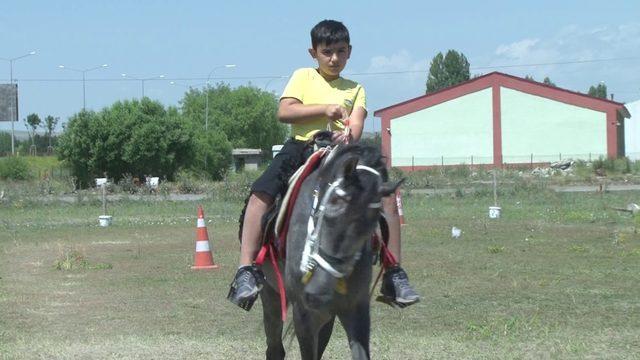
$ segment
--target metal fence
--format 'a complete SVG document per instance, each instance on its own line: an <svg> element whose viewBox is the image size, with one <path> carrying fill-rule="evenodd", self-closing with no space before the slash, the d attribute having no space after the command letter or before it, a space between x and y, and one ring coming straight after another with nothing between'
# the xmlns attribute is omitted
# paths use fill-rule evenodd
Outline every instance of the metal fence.
<svg viewBox="0 0 640 360"><path fill-rule="evenodd" d="M493 156L480 156L474 155L451 157L445 155L429 157L415 155L410 157L392 157L392 166L397 167L425 167L455 165L492 165L494 161ZM602 153L594 153L572 154L563 153L551 154L533 154L513 155L503 155L502 163L505 165L513 164L524 165L528 164L532 166L536 164L545 163L550 163L568 160L575 160L592 161L601 158L606 158L608 154Z"/></svg>
<svg viewBox="0 0 640 360"><path fill-rule="evenodd" d="M35 148L31 147L20 147L16 148L16 156L56 156L55 147L45 148L46 149L39 148ZM0 151L0 157L4 157L13 156L10 150L6 151Z"/></svg>

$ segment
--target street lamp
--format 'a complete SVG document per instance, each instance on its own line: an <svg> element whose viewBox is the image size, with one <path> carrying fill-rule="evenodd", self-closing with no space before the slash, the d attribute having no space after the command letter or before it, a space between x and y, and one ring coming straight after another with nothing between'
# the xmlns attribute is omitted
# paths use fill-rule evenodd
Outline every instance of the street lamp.
<svg viewBox="0 0 640 360"><path fill-rule="evenodd" d="M142 91L142 98L146 97L145 96L144 94L145 90L145 81L150 80L162 79L166 76L163 74L156 76L141 78L143 77L137 77L130 74L127 74L123 73L120 75L124 78L130 78L132 79L141 81Z"/></svg>
<svg viewBox="0 0 640 360"><path fill-rule="evenodd" d="M277 76L272 78L268 81L267 82L264 87L264 91L267 91L268 87L272 81L288 78L288 76Z"/></svg>
<svg viewBox="0 0 640 360"><path fill-rule="evenodd" d="M15 116L14 111L17 111L15 99L12 95L12 103L10 112L11 132L11 143L12 155L16 155L15 154L14 118ZM36 54L36 51L32 51L28 53L14 58L0 58L2 60L8 61L10 64L10 84L12 88L13 82L13 61L21 59Z"/></svg>
<svg viewBox="0 0 640 360"><path fill-rule="evenodd" d="M102 64L102 65L90 68L84 69L79 69L68 67L64 65L57 66L61 69L67 70L80 73L82 74L83 94L83 110L87 109L86 108L86 85L85 87L86 78L85 74L88 72L99 69L108 67L108 64Z"/></svg>
<svg viewBox="0 0 640 360"><path fill-rule="evenodd" d="M205 83L196 84L188 85L177 83L174 81L170 81L169 84L173 86L179 86L188 89L196 88L202 85L205 85Z"/></svg>
<svg viewBox="0 0 640 360"><path fill-rule="evenodd" d="M234 64L225 64L227 65L217 66L215 67L209 72L206 83L206 96L205 117L205 131L208 130L208 123L209 103L208 99L209 97L210 79L215 70L223 68L234 68L237 66ZM205 169L206 167L206 159L205 161Z"/></svg>

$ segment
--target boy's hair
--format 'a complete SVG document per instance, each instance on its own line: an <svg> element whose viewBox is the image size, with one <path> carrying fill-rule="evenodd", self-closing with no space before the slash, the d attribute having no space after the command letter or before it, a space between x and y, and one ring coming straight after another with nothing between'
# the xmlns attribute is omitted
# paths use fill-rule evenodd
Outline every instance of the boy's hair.
<svg viewBox="0 0 640 360"><path fill-rule="evenodd" d="M320 44L330 45L336 43L343 41L348 44L350 43L350 39L348 30L344 24L338 21L332 20L323 20L313 27L311 31L311 39L313 50Z"/></svg>

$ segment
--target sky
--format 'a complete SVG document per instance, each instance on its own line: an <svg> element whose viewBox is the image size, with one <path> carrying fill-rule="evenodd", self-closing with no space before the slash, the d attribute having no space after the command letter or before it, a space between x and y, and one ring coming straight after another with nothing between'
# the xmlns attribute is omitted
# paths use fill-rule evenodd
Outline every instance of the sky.
<svg viewBox="0 0 640 360"><path fill-rule="evenodd" d="M365 131L380 131L379 119L373 118L374 111L424 94L429 62L438 53L453 49L463 53L470 62L472 75L498 71L522 77L529 75L540 81L547 75L558 87L584 92L592 85L604 82L617 101L628 102L640 99L640 0L527 1L370 1L252 1L155 1L5 0L0 13L0 58L14 58L36 50L35 54L13 62L13 78L19 85L19 113L21 122L15 124L16 130L25 130L22 120L31 113L57 116L64 122L83 107L82 74L58 68L90 69L106 63L108 67L86 72L86 109L100 110L118 100L142 97L142 81L121 77L123 73L144 80L145 95L168 106L177 106L187 86L202 87L212 69L211 83L222 81L234 86L253 85L279 95L286 84L286 77L299 67L314 67L314 62L306 50L310 47L309 30L322 19L340 20L349 28L353 52L343 75L363 84L366 89L369 113ZM9 61L0 60L0 83L10 83ZM0 129L10 129L10 122L0 122ZM233 68L220 67L227 64L235 64Z"/></svg>

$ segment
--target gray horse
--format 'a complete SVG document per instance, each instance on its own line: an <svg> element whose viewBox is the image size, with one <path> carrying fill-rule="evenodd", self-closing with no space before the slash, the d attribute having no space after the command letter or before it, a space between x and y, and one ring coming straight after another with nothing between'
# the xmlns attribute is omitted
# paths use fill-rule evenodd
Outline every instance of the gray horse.
<svg viewBox="0 0 640 360"><path fill-rule="evenodd" d="M287 233L286 262L278 267L284 268L286 296L292 307L295 332L299 342L302 359L320 359L330 338L337 315L347 334L353 359L369 359L370 314L369 291L372 275L372 255L371 238L382 212L381 198L394 193L399 184L387 184L387 173L379 152L375 148L359 145L348 145L337 148L320 169L311 174L303 183L292 213L291 224ZM263 269L267 279L261 293L264 316L264 325L267 341L267 359L283 359L285 354L282 339L283 325L280 314L280 299L275 282L273 267L265 262Z"/></svg>

